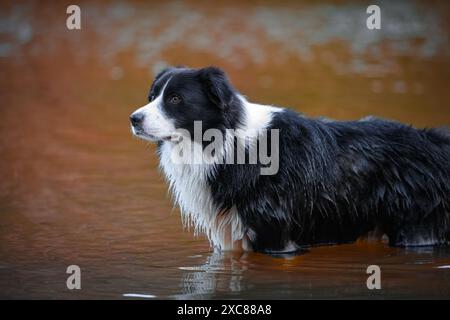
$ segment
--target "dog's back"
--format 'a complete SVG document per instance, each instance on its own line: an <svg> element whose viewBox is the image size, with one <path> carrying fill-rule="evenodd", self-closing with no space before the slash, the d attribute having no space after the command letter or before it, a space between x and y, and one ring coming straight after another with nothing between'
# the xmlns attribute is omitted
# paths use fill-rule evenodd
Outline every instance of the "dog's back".
<svg viewBox="0 0 450 320"><path fill-rule="evenodd" d="M388 235L391 245L402 246L446 244L449 240L450 212L450 191L450 136L445 129L428 129L420 130L395 122L373 118L349 122L309 119L286 110L275 115L269 129L280 129L279 153L280 157L280 170L275 176L262 176L258 174L258 168L250 165L232 166L222 165L210 183L217 202L234 205L252 233L254 249L264 251L284 251L287 245L301 245L350 242L374 229L381 230ZM236 182L229 184L229 177L239 177Z"/></svg>

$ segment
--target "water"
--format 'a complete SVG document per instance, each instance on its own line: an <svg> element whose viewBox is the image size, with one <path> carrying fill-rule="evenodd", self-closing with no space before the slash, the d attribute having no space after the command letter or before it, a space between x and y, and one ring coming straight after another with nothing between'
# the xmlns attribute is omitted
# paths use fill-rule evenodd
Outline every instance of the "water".
<svg viewBox="0 0 450 320"><path fill-rule="evenodd" d="M371 114L395 119L419 126L450 125L448 15L447 4L438 2L435 7L414 2L401 2L392 7L386 4L386 31L374 36L349 25L348 19L360 21L366 9L355 4L288 4L283 9L269 2L257 6L220 3L213 7L194 2L151 4L117 2L113 4L81 4L84 24L81 31L66 31L65 26L65 6L55 3L1 3L0 20L0 66L2 73L0 86L0 298L92 299L233 298L450 298L450 248L401 249L364 241L354 244L313 248L297 256L269 256L251 253L213 253L204 237L194 238L191 231L182 229L178 208L173 210L166 184L158 172L154 146L133 138L129 132L128 115L144 102L153 72L165 64L185 64L193 66L216 64L226 69L235 85L252 100L292 107L311 116L324 116L340 119L354 119ZM83 289L71 291L66 288L66 267L74 264L81 267ZM382 290L368 290L366 268L374 263L382 269ZM233 26L221 34L222 25ZM318 20L333 21L316 26ZM168 15L173 23L164 23Z"/></svg>

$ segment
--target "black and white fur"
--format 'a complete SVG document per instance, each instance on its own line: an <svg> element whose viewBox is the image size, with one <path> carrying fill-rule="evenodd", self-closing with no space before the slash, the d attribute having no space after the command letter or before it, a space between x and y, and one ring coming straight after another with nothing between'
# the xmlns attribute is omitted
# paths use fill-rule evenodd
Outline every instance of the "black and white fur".
<svg viewBox="0 0 450 320"><path fill-rule="evenodd" d="M168 181L176 203L180 206L184 223L195 227L196 233L205 233L213 247L221 250L242 249L263 252L290 252L307 245L344 243L353 241L374 230L387 235L392 246L444 245L450 242L450 133L445 129L416 129L400 123L370 117L357 121L334 121L326 119L311 119L287 109L250 103L232 87L223 71L213 66L204 69L169 68L158 74L151 87L148 104L131 114L132 130L135 135L144 139L157 142L161 168ZM260 164L173 164L169 155L176 142L177 129L182 128L192 132L194 120L202 120L203 129L216 128L222 131L238 128L252 133L255 138L262 129L280 129L279 152L279 171L274 175L260 175ZM232 145L224 143L223 149L224 154Z"/></svg>

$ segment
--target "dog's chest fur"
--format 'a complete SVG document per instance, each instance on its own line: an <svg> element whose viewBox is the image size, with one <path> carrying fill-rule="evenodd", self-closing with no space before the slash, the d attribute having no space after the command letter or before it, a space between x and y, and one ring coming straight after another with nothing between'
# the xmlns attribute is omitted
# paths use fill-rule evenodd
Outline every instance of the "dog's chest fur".
<svg viewBox="0 0 450 320"><path fill-rule="evenodd" d="M220 213L218 207L214 202L208 182L215 172L215 164L180 164L170 159L175 145L171 142L164 142L159 146L160 160L160 166L168 181L175 205L179 206L181 210L183 225L188 227L193 225L195 234L205 233L214 249L225 250L238 249L251 250L250 240L244 227L236 208L232 207L225 215ZM273 113L281 110L274 107L248 103L242 96L238 98L242 100L244 124L239 128L254 140L260 131L268 127ZM228 143L233 139L226 139L224 149L219 152L225 155L232 144Z"/></svg>
<svg viewBox="0 0 450 320"><path fill-rule="evenodd" d="M172 194L175 205L180 207L183 225L187 227L193 226L195 235L202 233L206 234L212 246L217 249L222 250L227 250L236 249L236 241L240 240L244 237L242 223L235 209L234 208L225 215L219 215L219 211L214 203L208 183L208 175L213 174L214 164L180 164L172 161L171 156L173 149L173 144L170 142L164 142L160 147L159 151L160 155L160 166L169 184L169 188Z"/></svg>

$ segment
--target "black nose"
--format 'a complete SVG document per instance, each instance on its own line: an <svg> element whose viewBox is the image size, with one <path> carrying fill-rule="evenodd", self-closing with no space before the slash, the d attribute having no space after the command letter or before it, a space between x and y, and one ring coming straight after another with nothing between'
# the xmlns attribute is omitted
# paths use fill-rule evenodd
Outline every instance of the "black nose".
<svg viewBox="0 0 450 320"><path fill-rule="evenodd" d="M130 120L133 126L138 126L142 123L144 116L144 114L142 113L134 113L130 116Z"/></svg>

